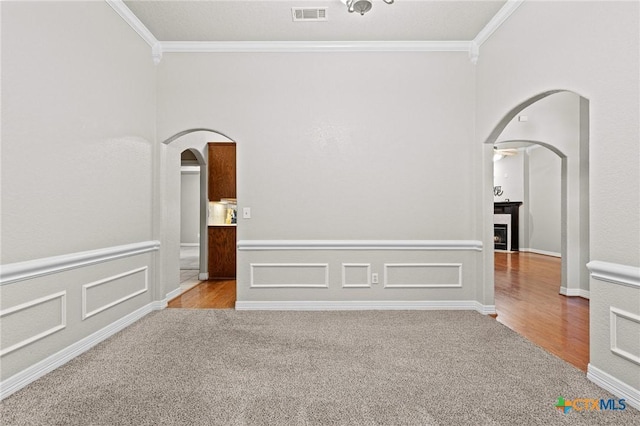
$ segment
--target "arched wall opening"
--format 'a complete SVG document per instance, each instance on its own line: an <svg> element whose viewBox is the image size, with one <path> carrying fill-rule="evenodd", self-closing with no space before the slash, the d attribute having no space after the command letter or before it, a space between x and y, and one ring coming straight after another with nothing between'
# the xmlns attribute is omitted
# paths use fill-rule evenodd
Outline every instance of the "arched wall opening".
<svg viewBox="0 0 640 426"><path fill-rule="evenodd" d="M496 126L484 143L492 146L512 143L516 140L542 146L556 153L561 159L561 232L562 282L559 291L563 295L589 297L589 277L586 265L590 259L589 238L589 101L575 92L564 90L551 90L531 97L510 110ZM514 123L521 121L517 118L526 112L544 117L530 126L527 133L525 128L515 131ZM485 258L485 268L493 272L493 241L489 240L490 233L485 232L485 247L489 248L490 255ZM484 223L492 227L493 221L489 214L492 210L489 197L483 197L485 217ZM493 171L492 150L486 149L483 158L486 167ZM492 193L493 180L485 182L487 192ZM493 288L493 273L489 272L487 284ZM571 114L561 108L562 102L571 106ZM525 124L528 119L536 120L536 117L524 117ZM527 138L532 135L536 138Z"/></svg>
<svg viewBox="0 0 640 426"><path fill-rule="evenodd" d="M164 140L160 146L161 164L160 176L163 181L161 199L161 238L164 251L162 256L161 279L164 284L165 292L173 294L179 289L180 253L180 208L181 152L190 151L197 159L200 169L199 210L200 214L199 233L199 256L200 260L198 280L208 280L208 228L207 224L208 206L208 178L207 143L212 142L236 142L222 132L207 128L194 128L181 131Z"/></svg>
<svg viewBox="0 0 640 426"><path fill-rule="evenodd" d="M561 257L561 280L558 290L561 294L566 289L567 265L567 214L568 210L567 195L568 182L567 169L567 155L556 147L545 142L530 140L506 140L494 143L497 149L519 147L517 155L524 157L518 165L523 168L514 171L521 173L522 195L520 211L520 245L519 250ZM545 170L550 176L542 176L532 170L533 155L536 148L544 150L545 161L552 164L545 164ZM544 208L546 219L538 221L537 213L541 213L540 202L540 196L534 196L536 191L532 188L540 186L541 182L534 182L542 178L547 186L544 192L548 194L543 201L554 200L552 204L546 203ZM551 246L541 247L531 240L539 239L538 234L546 234L545 241ZM494 161L494 169L497 169L503 160ZM549 235L553 230L557 231L557 235ZM534 204L538 207L533 214ZM557 237L557 246L553 243ZM545 223L547 227L552 229L544 229ZM541 160L537 160L538 166ZM513 168L509 171L514 172Z"/></svg>
<svg viewBox="0 0 640 426"><path fill-rule="evenodd" d="M180 270L190 270L197 266L199 276L206 272L206 249L203 245L202 224L204 218L206 222L206 211L202 212L202 190L203 182L206 186L206 179L203 179L203 174L206 178L206 162L199 150L188 148L181 152L181 174L180 197L181 208L180 215L180 240L181 258ZM194 265L193 256L194 242L197 246L197 265ZM186 259L182 254L187 253Z"/></svg>

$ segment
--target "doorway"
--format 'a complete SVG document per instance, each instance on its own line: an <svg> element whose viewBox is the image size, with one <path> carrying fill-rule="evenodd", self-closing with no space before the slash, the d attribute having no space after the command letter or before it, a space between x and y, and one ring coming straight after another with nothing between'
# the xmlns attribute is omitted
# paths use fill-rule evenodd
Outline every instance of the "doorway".
<svg viewBox="0 0 640 426"><path fill-rule="evenodd" d="M183 293L201 282L199 278L202 258L200 249L201 217L200 205L201 187L201 167L203 166L194 152L190 149L186 149L180 153L180 269L180 293Z"/></svg>
<svg viewBox="0 0 640 426"><path fill-rule="evenodd" d="M588 361L588 312L589 282L586 264L589 260L588 163L589 155L589 102L584 98L569 91L551 91L532 97L508 112L485 142L499 148L528 147L537 153L554 154L560 158L560 183L543 185L542 199L552 193L559 194L560 206L559 243L546 241L550 248L530 249L543 243L544 238L533 241L531 230L544 222L544 207L534 214L529 209L532 200L523 195L526 206L523 219L523 246L528 252L494 253L493 242L487 241L493 255L487 260L493 272L494 296L498 320L530 340L584 370ZM493 170L493 161L486 155L484 161L490 162ZM533 332L545 324L538 334ZM554 305L558 309L546 309ZM537 145L544 148L530 148ZM565 296L582 296L577 298Z"/></svg>

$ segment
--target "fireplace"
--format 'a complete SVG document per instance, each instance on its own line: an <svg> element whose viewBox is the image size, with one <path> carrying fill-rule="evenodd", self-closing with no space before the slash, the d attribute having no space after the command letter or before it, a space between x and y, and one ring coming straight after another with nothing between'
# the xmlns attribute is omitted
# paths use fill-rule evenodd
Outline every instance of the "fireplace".
<svg viewBox="0 0 640 426"><path fill-rule="evenodd" d="M518 236L519 230L519 206L523 204L522 202L507 202L494 202L494 235L495 249L512 252L519 251L519 240ZM500 240L500 246L498 246L497 238ZM506 237L502 236L506 233Z"/></svg>
<svg viewBox="0 0 640 426"><path fill-rule="evenodd" d="M508 250L508 224L494 224L494 244L496 250Z"/></svg>

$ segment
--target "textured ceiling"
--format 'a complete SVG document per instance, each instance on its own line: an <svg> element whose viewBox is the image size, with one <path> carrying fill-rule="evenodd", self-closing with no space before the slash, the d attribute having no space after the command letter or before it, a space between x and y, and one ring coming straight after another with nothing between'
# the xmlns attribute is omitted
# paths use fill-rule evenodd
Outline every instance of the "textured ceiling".
<svg viewBox="0 0 640 426"><path fill-rule="evenodd" d="M373 0L373 9L363 16L347 12L346 6L339 0L318 1L312 0L287 1L281 0L243 0L225 1L219 0L197 1L178 0L166 1L124 1L129 8L159 41L467 41L472 40L506 2L481 0L467 1L396 0L394 4L388 5L381 0ZM293 22L291 7L327 7L328 20L324 22Z"/></svg>

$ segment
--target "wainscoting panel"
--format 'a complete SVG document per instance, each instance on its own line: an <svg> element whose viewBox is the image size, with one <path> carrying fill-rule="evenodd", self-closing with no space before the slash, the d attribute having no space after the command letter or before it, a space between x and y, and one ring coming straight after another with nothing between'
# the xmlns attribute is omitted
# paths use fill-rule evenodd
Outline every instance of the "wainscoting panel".
<svg viewBox="0 0 640 426"><path fill-rule="evenodd" d="M82 286L82 319L84 320L103 311L148 291L149 286L148 279L148 267L144 266L139 268L96 281Z"/></svg>
<svg viewBox="0 0 640 426"><path fill-rule="evenodd" d="M238 242L237 309L410 309L471 309L487 314L496 312L494 305L479 303L478 285L482 285L482 244L477 241L462 240L366 241L361 240L295 241L291 240L277 241L256 240Z"/></svg>
<svg viewBox="0 0 640 426"><path fill-rule="evenodd" d="M640 267L593 260L587 264L590 274L590 357L587 376L593 382L620 398L624 398L633 408L640 409Z"/></svg>
<svg viewBox="0 0 640 426"><path fill-rule="evenodd" d="M0 354L2 366L0 373L0 394L4 397L50 369L76 356L80 347L84 350L108 335L104 330L110 330L124 318L137 318L153 309L161 309L167 302L153 299L152 284L154 258L160 244L157 240L136 243L3 265L0 274L2 297L0 301Z"/></svg>
<svg viewBox="0 0 640 426"><path fill-rule="evenodd" d="M328 288L329 264L299 263L250 263L251 273L250 288Z"/></svg>
<svg viewBox="0 0 640 426"><path fill-rule="evenodd" d="M0 357L8 354L55 333L65 328L67 315L66 302L66 291L62 291L50 295L35 299L25 303L0 311L3 331L12 331L5 333L0 333Z"/></svg>
<svg viewBox="0 0 640 426"><path fill-rule="evenodd" d="M342 288L371 288L371 264L365 263L342 263Z"/></svg>
<svg viewBox="0 0 640 426"><path fill-rule="evenodd" d="M623 310L611 307L610 310L610 346L613 353L634 363L640 366L640 316Z"/></svg>
<svg viewBox="0 0 640 426"><path fill-rule="evenodd" d="M462 287L462 264L458 263L400 263L396 264L384 264L384 288L449 288Z"/></svg>

